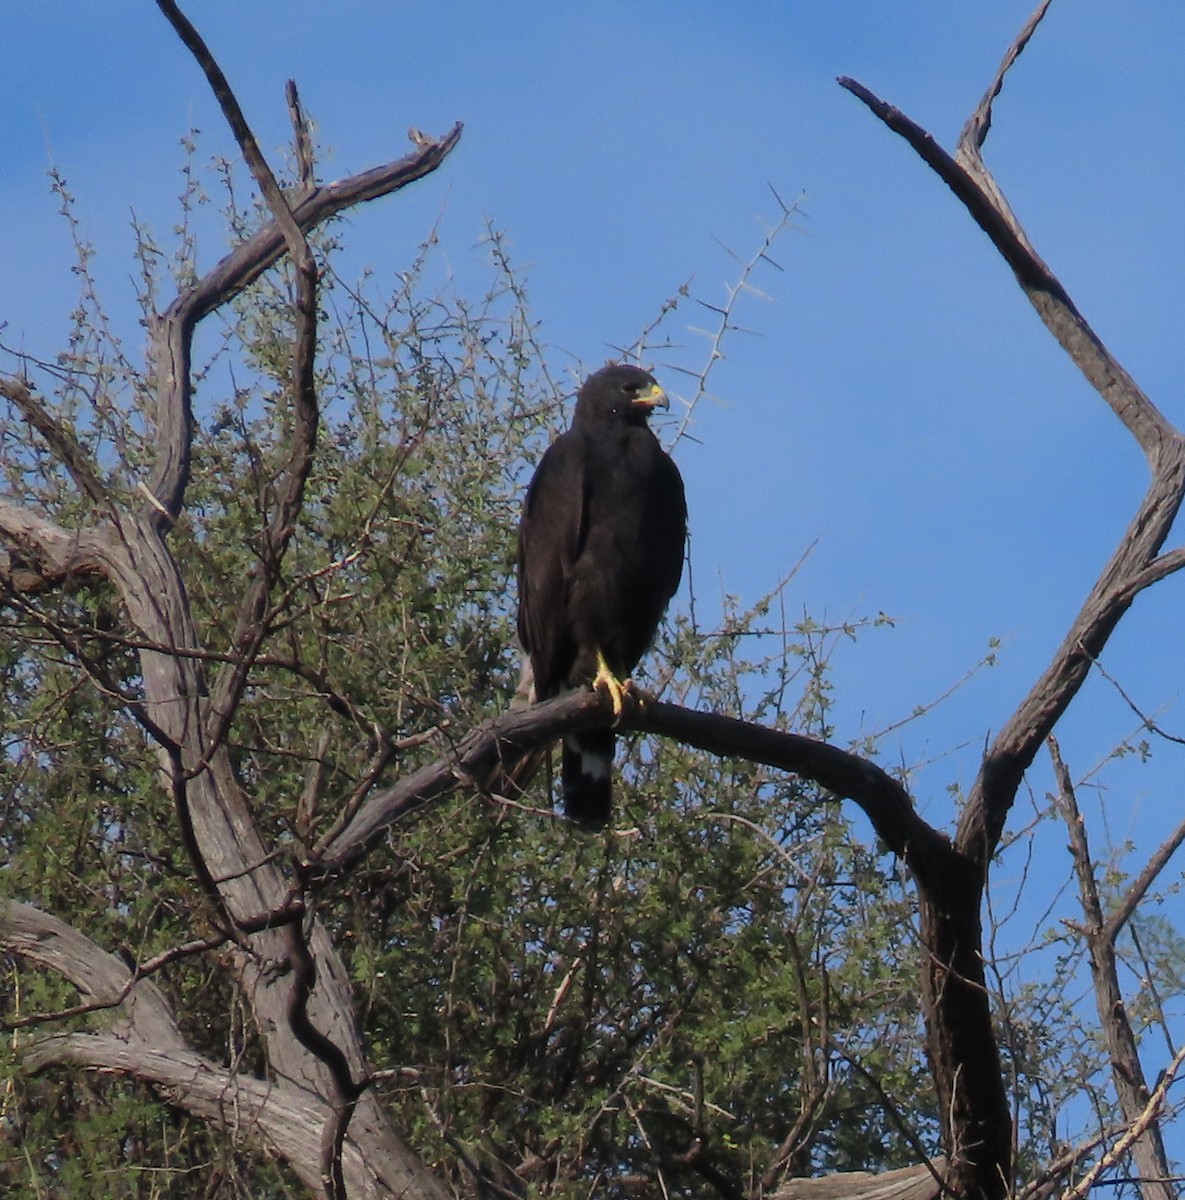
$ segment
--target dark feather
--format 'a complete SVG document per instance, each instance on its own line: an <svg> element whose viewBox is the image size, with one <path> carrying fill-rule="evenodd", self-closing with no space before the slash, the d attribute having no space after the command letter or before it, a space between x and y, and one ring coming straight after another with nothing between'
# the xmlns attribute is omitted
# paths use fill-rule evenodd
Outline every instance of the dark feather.
<svg viewBox="0 0 1185 1200"><path fill-rule="evenodd" d="M649 645L681 577L686 531L686 508L681 475L646 423L653 403L666 400L650 375L636 367L615 364L592 375L580 390L571 428L547 450L529 486L519 533L519 637L531 660L537 700L594 680L599 653L617 680L626 680ZM566 745L563 771L566 812L589 826L606 823L610 813L609 775L593 769L586 750L591 736L583 733ZM612 759L612 732L605 730L596 739L595 763Z"/></svg>
<svg viewBox="0 0 1185 1200"><path fill-rule="evenodd" d="M567 737L563 740L561 773L565 815L579 825L592 829L602 828L611 816L611 776L615 737L611 729L589 729Z"/></svg>

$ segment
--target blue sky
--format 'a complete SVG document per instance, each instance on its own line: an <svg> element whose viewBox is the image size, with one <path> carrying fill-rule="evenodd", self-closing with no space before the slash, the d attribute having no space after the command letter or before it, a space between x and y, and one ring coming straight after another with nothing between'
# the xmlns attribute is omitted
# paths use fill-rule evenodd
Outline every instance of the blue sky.
<svg viewBox="0 0 1185 1200"><path fill-rule="evenodd" d="M716 3L273 2L206 2L186 9L217 54L265 148L275 151L288 135L282 83L293 76L333 156L322 168L332 178L403 154L408 125L439 133L463 119L464 142L437 176L354 217L350 238L361 259L393 272L436 218L457 277L477 276L485 218L507 230L556 362L600 363L614 344L627 344L682 282L718 301L736 268L719 243L750 253L775 210L768 184L809 214L775 251L783 270L758 278L773 300L746 304L740 317L761 336L733 340L678 459L688 482L697 591L757 597L818 542L789 591L789 610L844 620L885 611L898 622L839 654L839 740L883 727L944 691L1001 638L1000 663L959 692L932 720L905 728L892 757L906 764L937 760L917 776L919 803L933 820L948 821L947 783L970 784L978 746L998 727L1045 663L1132 513L1148 478L1138 450L1046 333L985 237L920 161L833 80L848 73L922 123L949 148L1030 9L1030 0L973 5L937 0ZM1179 385L1185 354L1185 252L1180 213L1185 167L1178 84L1185 47L1185 7L1173 0L1058 0L998 100L986 157L1034 242L1104 340L1172 420L1185 421ZM198 71L151 3L46 1L6 7L7 60L0 82L0 313L5 341L44 355L56 349L74 296L68 242L44 175L51 159L69 179L115 304L129 293L130 209L164 232L174 219L181 135L196 125L208 153L233 146ZM1185 651L1184 580L1171 580L1139 602L1107 655L1107 669L1169 728L1185 734L1179 695ZM1158 842L1179 810L1180 750L1163 746L1147 768L1120 762L1102 776L1110 835ZM1094 681L1066 721L1062 746L1073 771L1082 775L1137 723L1108 685ZM1064 838L1051 831L1047 849L1064 879ZM681 363L698 363L702 349L690 333Z"/></svg>

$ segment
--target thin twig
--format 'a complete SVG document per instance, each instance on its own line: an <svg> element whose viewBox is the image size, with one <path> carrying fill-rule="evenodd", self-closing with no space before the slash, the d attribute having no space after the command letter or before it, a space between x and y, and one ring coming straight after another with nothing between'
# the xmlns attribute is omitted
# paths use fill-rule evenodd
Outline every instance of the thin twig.
<svg viewBox="0 0 1185 1200"><path fill-rule="evenodd" d="M217 949L227 943L230 938L229 933L221 933L214 937L193 940L159 953L135 966L118 992L111 996L56 1010L33 1013L15 1019L0 1020L0 1029L7 1031L63 1020L120 1007L127 999L140 981L147 978L170 963Z"/></svg>
<svg viewBox="0 0 1185 1200"><path fill-rule="evenodd" d="M1082 1200L1096 1183L1103 1172L1120 1161L1129 1150L1158 1118L1169 1088L1185 1060L1185 1046L1182 1046L1161 1076L1144 1110L1112 1147L1074 1187L1062 1193L1060 1200ZM1166 1178L1174 1178L1166 1172Z"/></svg>
<svg viewBox="0 0 1185 1200"><path fill-rule="evenodd" d="M108 490L99 477L98 468L69 428L59 419L51 415L26 384L19 380L0 378L0 394L12 402L42 438L60 464L67 470L79 490L97 505L107 506L110 501Z"/></svg>

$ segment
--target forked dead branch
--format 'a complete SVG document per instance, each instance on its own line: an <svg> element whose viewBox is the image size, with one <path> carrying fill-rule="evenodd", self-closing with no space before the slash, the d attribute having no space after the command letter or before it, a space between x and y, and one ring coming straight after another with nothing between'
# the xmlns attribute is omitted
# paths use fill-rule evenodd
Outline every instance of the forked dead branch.
<svg viewBox="0 0 1185 1200"><path fill-rule="evenodd" d="M1185 440L1112 356L1028 238L982 158L982 148L991 124L992 106L1011 70L1049 9L1050 0L1043 0L1008 50L996 75L965 127L953 157L909 117L849 77L838 80L894 132L900 135L950 188L1005 259L1044 324L1141 447L1152 475L1147 493L1051 661L989 747L955 833L954 848L977 885L958 898L932 888L919 875L924 941L931 952L925 992L931 1059L958 1193L997 1196L1012 1171L1006 1144L1007 1104L997 1062L970 1069L993 1039L985 996L979 914L988 869L1025 773L1078 692L1124 614L1141 591L1185 565L1181 548L1162 553L1185 494ZM1140 1162L1144 1178L1158 1181L1168 1175L1162 1151ZM1136 1141L1136 1160L1154 1139ZM1149 1184L1153 1194L1171 1184Z"/></svg>

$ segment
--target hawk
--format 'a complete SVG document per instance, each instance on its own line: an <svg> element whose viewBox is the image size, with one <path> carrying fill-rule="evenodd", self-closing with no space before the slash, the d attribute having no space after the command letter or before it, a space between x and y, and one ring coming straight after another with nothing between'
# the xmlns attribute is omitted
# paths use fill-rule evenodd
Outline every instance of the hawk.
<svg viewBox="0 0 1185 1200"><path fill-rule="evenodd" d="M579 390L571 425L544 453L527 491L518 540L519 638L531 662L536 700L544 700L572 687L590 685L609 691L617 714L632 671L649 645L682 575L687 515L682 476L647 424L654 407L667 407L668 399L651 374L629 364L611 364L591 375ZM614 734L611 727L565 735L562 754L562 780L565 815L587 828L600 828L610 820Z"/></svg>

